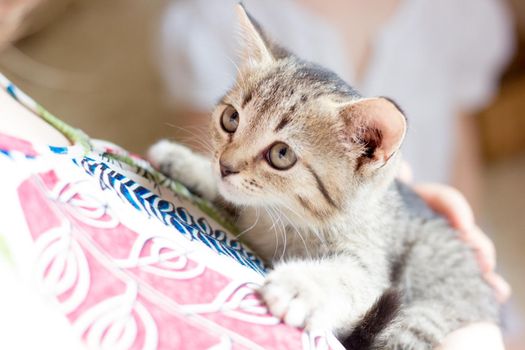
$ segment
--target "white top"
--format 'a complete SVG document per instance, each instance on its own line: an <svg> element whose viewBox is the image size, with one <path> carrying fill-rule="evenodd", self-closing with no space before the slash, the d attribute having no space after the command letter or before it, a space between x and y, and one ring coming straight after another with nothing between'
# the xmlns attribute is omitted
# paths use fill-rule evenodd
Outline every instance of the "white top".
<svg viewBox="0 0 525 350"><path fill-rule="evenodd" d="M393 98L406 112L409 122L409 130L404 147L404 155L411 165L418 180L448 182L452 163L454 120L458 111L473 111L486 105L494 93L500 73L512 53L513 41L510 17L500 0L403 0L397 11L382 29L373 46L373 54L360 84L356 86L350 58L344 52L340 34L326 22L307 11L291 0L244 0L246 7L272 36L303 58L317 62L333 70L366 96L387 96ZM236 36L237 20L233 8L238 0L177 0L167 10L162 24L160 47L160 65L170 98L177 105L183 105L208 111L234 81L239 41Z"/></svg>

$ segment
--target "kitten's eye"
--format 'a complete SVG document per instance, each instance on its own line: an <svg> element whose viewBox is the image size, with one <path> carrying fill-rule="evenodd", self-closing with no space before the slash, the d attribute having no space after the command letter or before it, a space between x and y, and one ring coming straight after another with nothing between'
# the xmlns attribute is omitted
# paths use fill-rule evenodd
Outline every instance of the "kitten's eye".
<svg viewBox="0 0 525 350"><path fill-rule="evenodd" d="M227 106L223 112L221 118L221 126L223 130L229 133L234 133L236 130L238 126L239 122L239 115L235 108L231 106Z"/></svg>
<svg viewBox="0 0 525 350"><path fill-rule="evenodd" d="M273 167L279 170L285 170L290 168L296 163L297 159L295 154L290 147L286 143L278 142L271 146L267 154L266 158L269 164Z"/></svg>

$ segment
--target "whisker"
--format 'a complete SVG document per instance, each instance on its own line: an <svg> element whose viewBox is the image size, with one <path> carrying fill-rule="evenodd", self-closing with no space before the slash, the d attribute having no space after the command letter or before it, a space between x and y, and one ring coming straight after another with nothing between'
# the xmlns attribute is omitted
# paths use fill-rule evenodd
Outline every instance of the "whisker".
<svg viewBox="0 0 525 350"><path fill-rule="evenodd" d="M169 123L165 123L167 126L178 129L194 137L196 141L202 143L203 147L205 144L205 149L209 150L213 150L213 146L209 142L207 139L203 138L203 135L188 129L188 128L175 125Z"/></svg>
<svg viewBox="0 0 525 350"><path fill-rule="evenodd" d="M326 246L327 245L325 240L324 239L321 234L320 234L316 231L314 230L313 232L315 236L319 239L320 243Z"/></svg>
<svg viewBox="0 0 525 350"><path fill-rule="evenodd" d="M198 149L202 149L211 154L213 153L213 149L208 145L202 141L194 138L184 137L179 139L181 140L180 141L185 144L193 146Z"/></svg>
<svg viewBox="0 0 525 350"><path fill-rule="evenodd" d="M287 241L286 228L280 216L280 213L278 209L273 206L269 208L273 211L277 218L279 225L280 223L280 228L279 233L280 231L282 238L283 236L283 250L279 259L280 260L282 261L285 255L287 246Z"/></svg>
<svg viewBox="0 0 525 350"><path fill-rule="evenodd" d="M320 242L321 244L325 246L327 245L326 241L323 236L316 231L308 230L313 233ZM289 207L287 207L287 209L292 211L295 215L299 215Z"/></svg>
<svg viewBox="0 0 525 350"><path fill-rule="evenodd" d="M206 125L186 125L185 128L188 129L194 129L198 131L208 131L209 127Z"/></svg>
<svg viewBox="0 0 525 350"><path fill-rule="evenodd" d="M316 231L309 230L310 232L314 234L317 239L319 240L320 244L326 246L327 244L324 238ZM300 215L294 210L285 203L283 202L279 203L288 210L289 210L299 218L300 218Z"/></svg>
<svg viewBox="0 0 525 350"><path fill-rule="evenodd" d="M280 260L283 260L284 257L286 252L287 244L287 234L286 227L282 219L280 213L278 217L281 223L282 227L282 234L284 238L283 250L281 255Z"/></svg>
<svg viewBox="0 0 525 350"><path fill-rule="evenodd" d="M169 138L175 142L180 142L187 145L191 146L195 146L197 148L201 148L203 149L210 154L213 153L213 150L209 144L205 143L201 140L193 137L187 136L189 137L182 137L177 139L173 138Z"/></svg>
<svg viewBox="0 0 525 350"><path fill-rule="evenodd" d="M303 236L297 228L296 226L285 213L281 213L281 214L289 223L302 241L309 258L312 259L312 256L309 250L305 240Z"/></svg>
<svg viewBox="0 0 525 350"><path fill-rule="evenodd" d="M171 124L166 122L164 125L174 129L177 129L184 132L185 133L190 135L188 136L192 136L201 139L203 138L203 134L207 134L203 131L197 130L193 131L186 127L183 127ZM200 132L200 134L198 133L196 132Z"/></svg>
<svg viewBox="0 0 525 350"><path fill-rule="evenodd" d="M241 88L245 89L248 85L247 85L243 74L241 74L241 70L237 63L236 63L234 59L232 59L229 55L225 57L234 65L234 66L237 72L236 77L237 75L237 79L236 80L238 81Z"/></svg>
<svg viewBox="0 0 525 350"><path fill-rule="evenodd" d="M275 248L274 253L272 257L272 261L275 260L279 244L279 241L277 232L275 229L275 221L273 217L273 216L269 210L269 207L264 207L265 210L269 217L272 222L272 226L268 229L271 230L273 229L275 237Z"/></svg>
<svg viewBox="0 0 525 350"><path fill-rule="evenodd" d="M243 235L247 233L254 228L257 224L259 220L260 216L260 212L258 208L255 208L256 212L256 218L253 224L248 228L243 231L237 235L236 234L236 239L238 239L239 240Z"/></svg>

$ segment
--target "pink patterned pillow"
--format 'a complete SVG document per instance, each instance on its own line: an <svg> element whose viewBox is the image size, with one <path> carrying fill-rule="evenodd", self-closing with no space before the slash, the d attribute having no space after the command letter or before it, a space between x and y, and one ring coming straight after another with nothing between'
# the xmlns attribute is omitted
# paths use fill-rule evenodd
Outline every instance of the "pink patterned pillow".
<svg viewBox="0 0 525 350"><path fill-rule="evenodd" d="M75 134L83 140L68 148L39 145L0 134L1 206L4 210L3 231L10 255L19 272L38 286L37 293L50 294L59 302L55 304L70 322L77 335L88 347L118 349L318 349L342 348L333 336L326 332L307 332L286 326L270 315L254 290L264 281L265 265L228 232L234 230L211 205L189 193L184 187L154 171L146 162L109 143L90 140L81 134ZM37 113L40 107L9 84L8 90Z"/></svg>

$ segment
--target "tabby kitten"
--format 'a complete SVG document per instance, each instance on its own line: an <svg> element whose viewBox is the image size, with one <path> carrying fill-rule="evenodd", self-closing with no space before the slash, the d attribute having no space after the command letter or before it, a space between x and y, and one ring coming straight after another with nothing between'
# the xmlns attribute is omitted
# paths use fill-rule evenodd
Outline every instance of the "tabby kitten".
<svg viewBox="0 0 525 350"><path fill-rule="evenodd" d="M238 11L246 46L236 82L218 104L212 116L211 131L214 152L211 161L178 144L162 141L150 148L149 157L153 164L210 200L224 199L240 209L239 227L247 230L242 239L273 267L260 291L271 312L291 326L332 330L351 349L430 349L436 346L452 331L471 322L482 321L498 322L498 307L491 289L483 279L473 254L458 238L446 221L435 214L409 189L394 179L400 160L399 150L406 131L405 117L394 103L384 98L364 98L333 73L317 65L303 60L271 41L239 4Z"/></svg>

